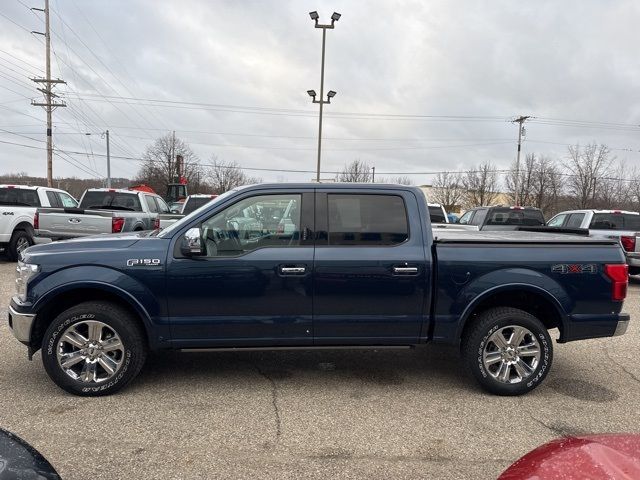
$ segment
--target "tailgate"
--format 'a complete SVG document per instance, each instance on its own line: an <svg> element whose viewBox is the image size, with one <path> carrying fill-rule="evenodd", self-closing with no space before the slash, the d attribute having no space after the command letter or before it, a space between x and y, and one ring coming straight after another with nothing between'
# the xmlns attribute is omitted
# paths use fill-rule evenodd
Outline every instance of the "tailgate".
<svg viewBox="0 0 640 480"><path fill-rule="evenodd" d="M90 211L86 211L78 209L52 209L38 209L39 223L36 233L39 236L43 236L51 238L70 238L112 232L112 222L113 212Z"/></svg>

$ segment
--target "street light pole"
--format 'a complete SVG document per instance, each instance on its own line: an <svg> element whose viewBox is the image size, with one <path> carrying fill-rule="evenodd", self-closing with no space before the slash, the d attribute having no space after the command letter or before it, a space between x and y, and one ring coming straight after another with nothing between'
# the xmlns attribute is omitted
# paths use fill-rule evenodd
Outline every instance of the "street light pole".
<svg viewBox="0 0 640 480"><path fill-rule="evenodd" d="M324 73L325 57L326 35L327 29L335 29L335 23L342 16L338 13L334 12L331 17L331 24L319 24L319 14L315 11L309 13L311 19L315 21L315 28L322 28L322 43L321 66L320 99L316 100L316 93L313 89L306 92L312 97L314 103L319 103L319 126L318 141L317 164L317 172L316 181L320 182L321 157L322 135L323 107L326 102L327 105L336 94L335 90L327 92L327 100L324 100Z"/></svg>
<svg viewBox="0 0 640 480"><path fill-rule="evenodd" d="M107 188L111 188L111 179L110 158L110 149L109 134L109 130L106 130L105 134L106 136L106 143L107 165Z"/></svg>

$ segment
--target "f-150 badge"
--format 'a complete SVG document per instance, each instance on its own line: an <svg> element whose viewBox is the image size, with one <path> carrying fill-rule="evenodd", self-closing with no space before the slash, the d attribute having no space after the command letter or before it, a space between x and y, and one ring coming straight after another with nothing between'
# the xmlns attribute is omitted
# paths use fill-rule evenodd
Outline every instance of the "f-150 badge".
<svg viewBox="0 0 640 480"><path fill-rule="evenodd" d="M128 259L127 262L127 266L131 267L136 266L158 266L161 264L160 259L150 259L147 258L143 259Z"/></svg>

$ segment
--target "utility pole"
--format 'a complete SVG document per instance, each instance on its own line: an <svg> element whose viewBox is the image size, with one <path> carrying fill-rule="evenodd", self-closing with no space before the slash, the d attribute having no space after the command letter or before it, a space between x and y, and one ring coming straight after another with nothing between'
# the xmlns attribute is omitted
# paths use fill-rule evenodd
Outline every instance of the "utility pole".
<svg viewBox="0 0 640 480"><path fill-rule="evenodd" d="M372 183L375 183L375 166L373 166L372 169Z"/></svg>
<svg viewBox="0 0 640 480"><path fill-rule="evenodd" d="M105 134L106 138L106 143L107 165L107 188L111 188L111 179L110 158L110 147L109 134L109 130L106 130Z"/></svg>
<svg viewBox="0 0 640 480"><path fill-rule="evenodd" d="M519 193L519 178L520 160L521 144L524 130L523 125L526 120L530 118L530 116L521 116L513 120L513 123L519 123L518 138L518 143L516 163L515 180L515 201L516 205L519 205L519 199L518 201Z"/></svg>
<svg viewBox="0 0 640 480"><path fill-rule="evenodd" d="M47 114L47 129L46 133L47 139L47 183L48 187L53 187L53 172L52 167L53 153L52 130L52 112L57 107L67 107L63 101L54 101L58 96L51 91L54 84L65 84L67 83L60 79L51 80L50 52L51 48L50 41L50 19L49 0L45 0L45 9L36 8L32 8L32 10L44 12L45 16L45 33L33 31L32 33L45 36L46 60L46 78L32 78L31 80L37 83L44 84L46 88L37 88L37 90L43 93L45 98L45 103L32 100L31 105L44 107Z"/></svg>
<svg viewBox="0 0 640 480"><path fill-rule="evenodd" d="M324 73L325 55L326 33L327 29L335 29L335 22L339 20L341 16L341 14L334 12L331 17L331 24L320 24L318 12L314 11L309 13L310 17L315 23L315 28L319 28L322 29L322 43L321 66L320 100L316 100L316 94L315 90L308 90L307 92L312 98L314 103L319 103L319 126L318 141L317 164L317 174L316 181L320 183L321 154L322 132L323 108L324 104L329 104L331 99L336 95L336 92L331 90L327 93L327 100L323 100L324 94Z"/></svg>

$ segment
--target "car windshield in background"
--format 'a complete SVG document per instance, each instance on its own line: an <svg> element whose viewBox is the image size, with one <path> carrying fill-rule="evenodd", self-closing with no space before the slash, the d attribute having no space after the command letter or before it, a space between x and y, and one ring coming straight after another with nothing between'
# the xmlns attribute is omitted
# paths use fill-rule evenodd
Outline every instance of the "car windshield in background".
<svg viewBox="0 0 640 480"><path fill-rule="evenodd" d="M629 213L595 213L593 217L589 228L593 229L614 230L640 230L640 215Z"/></svg>
<svg viewBox="0 0 640 480"><path fill-rule="evenodd" d="M15 188L0 188L0 205L24 206L35 207L40 206L39 198L36 190Z"/></svg>
<svg viewBox="0 0 640 480"><path fill-rule="evenodd" d="M94 191L85 193L79 208L86 209L112 209L117 210L142 211L141 205L137 194L133 193L100 191Z"/></svg>
<svg viewBox="0 0 640 480"><path fill-rule="evenodd" d="M442 207L430 206L428 207L430 216L431 223L446 223L445 217L443 211Z"/></svg>
<svg viewBox="0 0 640 480"><path fill-rule="evenodd" d="M186 215L191 213L197 209L213 200L213 198L209 197L191 197L185 204L182 213Z"/></svg>
<svg viewBox="0 0 640 480"><path fill-rule="evenodd" d="M536 226L544 226L544 219L540 210L534 209L522 209L500 208L495 208L490 211L489 216L486 222L486 225L500 226L501 225Z"/></svg>

